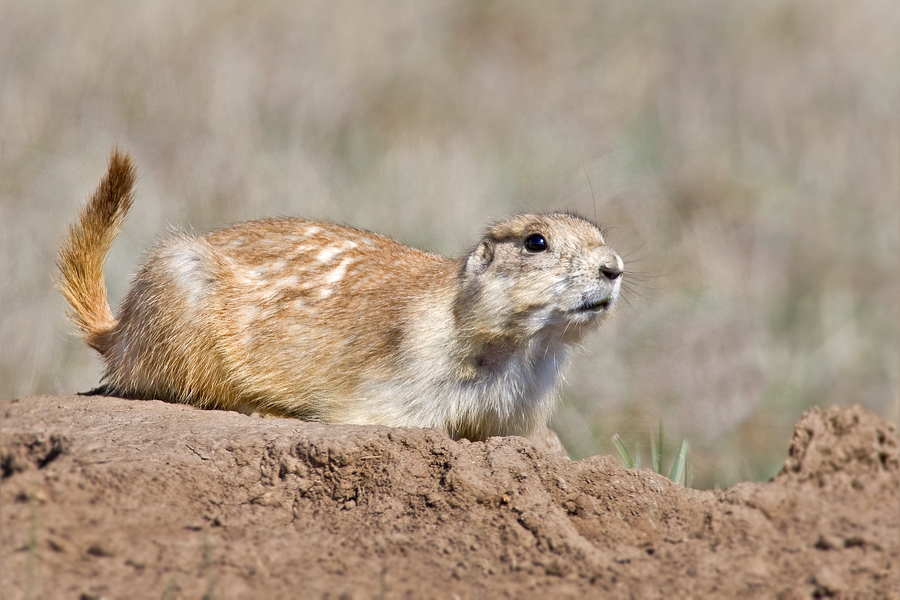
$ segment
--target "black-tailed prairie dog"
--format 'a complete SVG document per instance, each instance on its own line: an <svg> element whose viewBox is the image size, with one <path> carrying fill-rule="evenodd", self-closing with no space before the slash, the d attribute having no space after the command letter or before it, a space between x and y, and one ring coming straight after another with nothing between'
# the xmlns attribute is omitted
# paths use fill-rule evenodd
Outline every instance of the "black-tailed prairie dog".
<svg viewBox="0 0 900 600"><path fill-rule="evenodd" d="M103 273L104 260L133 200L134 168L129 157L115 150L105 177L71 228L59 255L60 290L71 306L70 315L86 342L101 354L106 365L103 389L108 394L188 403L202 407L263 413L324 422L441 428L452 436L478 440L497 435L527 435L546 424L555 402L555 386L569 350L607 314L619 295L624 271L623 260L605 244L599 227L571 213L522 214L491 226L470 253L456 260L421 251L371 232L292 217L245 222L200 236L179 234L157 245L137 274L116 318L109 308Z"/></svg>

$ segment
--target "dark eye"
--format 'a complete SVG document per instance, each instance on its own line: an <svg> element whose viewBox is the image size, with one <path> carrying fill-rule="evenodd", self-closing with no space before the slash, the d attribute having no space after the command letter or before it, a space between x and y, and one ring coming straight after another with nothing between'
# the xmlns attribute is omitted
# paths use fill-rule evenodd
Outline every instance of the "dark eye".
<svg viewBox="0 0 900 600"><path fill-rule="evenodd" d="M547 241L543 235L539 233L534 233L525 238L524 245L526 250L533 253L546 251L548 247Z"/></svg>

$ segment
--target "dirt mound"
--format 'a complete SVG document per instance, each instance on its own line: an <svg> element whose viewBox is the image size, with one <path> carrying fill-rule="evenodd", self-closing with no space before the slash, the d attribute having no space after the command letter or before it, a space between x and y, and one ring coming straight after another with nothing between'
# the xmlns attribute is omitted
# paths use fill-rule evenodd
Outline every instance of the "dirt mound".
<svg viewBox="0 0 900 600"><path fill-rule="evenodd" d="M36 397L2 403L2 595L7 599L30 597L184 598L310 597L314 598L479 597L582 597L608 591L618 597L758 596L773 597L849 596L882 597L896 595L900 587L900 461L896 428L859 407L812 410L798 423L784 471L770 483L744 483L724 491L686 490L647 470L624 470L610 457L599 456L575 462L539 451L524 438L494 438L484 443L455 442L434 430L319 425L286 419L268 419L162 403L95 397Z"/></svg>

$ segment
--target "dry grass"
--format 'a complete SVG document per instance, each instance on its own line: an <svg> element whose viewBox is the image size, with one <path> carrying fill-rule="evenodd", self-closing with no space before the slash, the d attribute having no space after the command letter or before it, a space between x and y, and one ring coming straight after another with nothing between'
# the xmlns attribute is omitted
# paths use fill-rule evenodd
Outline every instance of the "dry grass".
<svg viewBox="0 0 900 600"><path fill-rule="evenodd" d="M611 433L648 440L662 418L670 440L690 439L695 485L728 484L740 479L770 477L785 453L791 423L810 405L861 403L897 421L900 408L900 122L900 15L893 0L764 2L451 2L235 2L203 3L7 2L0 7L0 241L1 245L0 396L82 391L98 383L99 361L70 334L51 280L54 254L69 221L99 179L113 144L131 151L140 166L137 202L106 269L113 299L120 298L144 248L172 225L205 230L258 215L289 214L325 218L373 229L446 254L464 252L489 220L522 209L572 208L602 221L636 273L624 308L573 365L555 425L575 455L613 451Z"/></svg>

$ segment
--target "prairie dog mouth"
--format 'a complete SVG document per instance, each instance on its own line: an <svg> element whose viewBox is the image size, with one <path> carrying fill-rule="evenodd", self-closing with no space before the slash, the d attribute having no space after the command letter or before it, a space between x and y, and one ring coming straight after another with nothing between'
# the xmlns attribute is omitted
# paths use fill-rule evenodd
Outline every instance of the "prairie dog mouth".
<svg viewBox="0 0 900 600"><path fill-rule="evenodd" d="M597 302L593 302L587 303L578 310L591 311L604 310L610 307L612 303L612 298L605 298Z"/></svg>
<svg viewBox="0 0 900 600"><path fill-rule="evenodd" d="M613 303L613 296L608 296L608 297L598 300L585 301L579 306L571 311L577 313L592 312L599 312L608 309Z"/></svg>

